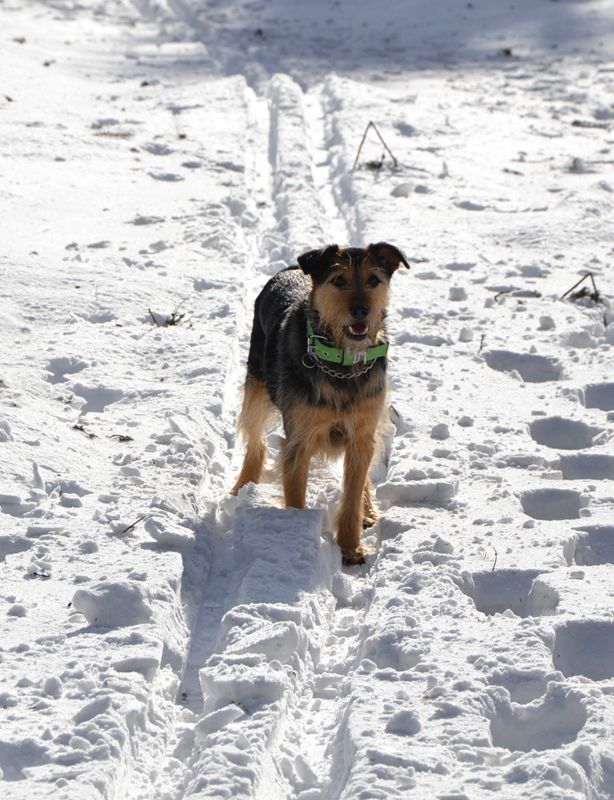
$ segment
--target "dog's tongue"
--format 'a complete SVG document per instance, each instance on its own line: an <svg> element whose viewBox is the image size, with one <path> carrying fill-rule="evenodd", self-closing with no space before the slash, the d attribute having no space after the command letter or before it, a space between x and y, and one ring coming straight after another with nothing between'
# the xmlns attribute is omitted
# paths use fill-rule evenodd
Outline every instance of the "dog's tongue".
<svg viewBox="0 0 614 800"><path fill-rule="evenodd" d="M351 333L357 335L361 335L367 332L368 328L367 324L361 323L355 323L349 327Z"/></svg>

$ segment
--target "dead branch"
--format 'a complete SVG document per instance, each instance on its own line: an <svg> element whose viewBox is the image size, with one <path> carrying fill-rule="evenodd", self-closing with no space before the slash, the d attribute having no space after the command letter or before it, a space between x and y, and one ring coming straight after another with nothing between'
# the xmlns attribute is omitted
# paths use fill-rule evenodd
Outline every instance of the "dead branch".
<svg viewBox="0 0 614 800"><path fill-rule="evenodd" d="M72 425L72 429L81 432L86 435L89 439L97 438L96 434L88 431L82 423Z"/></svg>
<svg viewBox="0 0 614 800"><path fill-rule="evenodd" d="M157 327L168 327L177 325L185 318L186 314L184 313L179 313L179 310L184 301L178 304L168 318L163 321L158 320L150 308L148 308L149 315Z"/></svg>
<svg viewBox="0 0 614 800"><path fill-rule="evenodd" d="M352 169L353 172L356 169L360 155L370 128L374 128L373 129L380 140L383 146L393 161L395 167L398 167L398 162L373 121L369 121L366 127L358 149ZM382 156L381 162L369 162L373 164L378 163L378 169L383 162L384 156Z"/></svg>
<svg viewBox="0 0 614 800"><path fill-rule="evenodd" d="M566 297L571 296L570 299L575 300L580 299L583 297L589 296L592 301L596 303L601 303L601 296L597 288L594 278L593 273L589 271L582 276L577 282L560 297L560 300L564 300ZM572 294L577 287L578 287L589 278L592 284L593 289L592 293L584 287L574 294Z"/></svg>
<svg viewBox="0 0 614 800"><path fill-rule="evenodd" d="M144 519L148 515L143 515L136 520L130 525L120 531L120 535L129 532L134 529L137 524Z"/></svg>

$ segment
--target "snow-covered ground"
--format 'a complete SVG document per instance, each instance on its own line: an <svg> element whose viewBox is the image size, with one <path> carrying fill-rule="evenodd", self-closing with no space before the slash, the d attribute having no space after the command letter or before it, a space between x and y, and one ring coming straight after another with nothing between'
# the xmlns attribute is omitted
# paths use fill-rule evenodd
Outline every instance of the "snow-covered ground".
<svg viewBox="0 0 614 800"><path fill-rule="evenodd" d="M262 800L614 799L614 1L540 0L392 0L379 4L341 0L98 0L0 0L0 325L0 798L134 799L239 798ZM336 464L313 470L307 511L283 510L274 468L265 484L228 496L243 454L234 434L254 297L268 276L306 249L330 242L361 245L382 239L402 247L414 268L395 275L390 313L390 420L373 474L383 518L365 537L372 551L364 567L342 568L331 530L340 481ZM370 136L352 172L361 135L374 120L399 164ZM585 296L563 295L590 270L600 297Z"/></svg>

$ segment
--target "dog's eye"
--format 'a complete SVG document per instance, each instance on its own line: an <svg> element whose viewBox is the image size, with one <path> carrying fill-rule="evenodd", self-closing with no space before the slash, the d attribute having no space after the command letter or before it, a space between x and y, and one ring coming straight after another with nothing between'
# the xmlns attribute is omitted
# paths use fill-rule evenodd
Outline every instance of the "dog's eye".
<svg viewBox="0 0 614 800"><path fill-rule="evenodd" d="M331 284L337 288L343 289L347 287L348 283L346 279L343 275L337 275L331 280Z"/></svg>
<svg viewBox="0 0 614 800"><path fill-rule="evenodd" d="M367 281L367 285L372 288L374 288L380 284L381 280L375 275L371 275L368 279Z"/></svg>

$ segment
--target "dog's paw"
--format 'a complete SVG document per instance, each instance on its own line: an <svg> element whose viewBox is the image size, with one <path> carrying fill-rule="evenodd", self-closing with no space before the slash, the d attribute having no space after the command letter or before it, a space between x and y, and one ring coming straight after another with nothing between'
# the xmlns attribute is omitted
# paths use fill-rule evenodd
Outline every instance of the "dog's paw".
<svg viewBox="0 0 614 800"><path fill-rule="evenodd" d="M361 544L359 546L351 550L342 550L342 563L346 566L351 566L364 564L367 551Z"/></svg>
<svg viewBox="0 0 614 800"><path fill-rule="evenodd" d="M375 525L379 518L379 514L372 512L363 516L362 525L363 529L367 529Z"/></svg>

